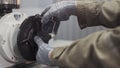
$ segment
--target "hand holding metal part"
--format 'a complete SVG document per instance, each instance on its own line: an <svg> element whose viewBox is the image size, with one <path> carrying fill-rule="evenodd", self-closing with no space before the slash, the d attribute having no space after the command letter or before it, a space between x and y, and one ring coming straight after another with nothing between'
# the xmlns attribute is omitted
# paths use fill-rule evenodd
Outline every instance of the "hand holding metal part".
<svg viewBox="0 0 120 68"><path fill-rule="evenodd" d="M60 24L60 22L57 17L54 16L50 18L50 19L47 23L43 22L42 23L43 27L42 25L42 31L49 33L56 34L57 34L58 29ZM45 9L41 15L42 17L43 18L46 13L50 10L50 7L49 7Z"/></svg>
<svg viewBox="0 0 120 68"><path fill-rule="evenodd" d="M40 14L42 15L37 15L28 17L26 20L23 20L25 21L21 24L19 33L17 38L17 42L19 50L23 58L27 60L32 61L36 60L36 54L38 50L38 45L35 43L34 38L36 35L40 37L44 42L49 43L47 42L51 39L52 35L57 34L58 29L60 24L60 21L64 21L69 19L70 15L75 15L76 8L75 1L62 1L64 2L60 2L52 5L46 9Z"/></svg>
<svg viewBox="0 0 120 68"><path fill-rule="evenodd" d="M65 21L68 20L71 15L76 15L76 2L74 1L62 1L51 5L46 9L43 11L42 17L41 21L43 25L42 29L44 30L42 31L47 31L45 32L56 34L57 32L61 21Z"/></svg>

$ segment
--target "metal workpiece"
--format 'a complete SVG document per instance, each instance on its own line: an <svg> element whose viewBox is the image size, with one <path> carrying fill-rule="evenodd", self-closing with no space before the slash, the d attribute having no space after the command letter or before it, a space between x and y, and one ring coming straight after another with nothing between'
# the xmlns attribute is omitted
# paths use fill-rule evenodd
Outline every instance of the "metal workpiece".
<svg viewBox="0 0 120 68"><path fill-rule="evenodd" d="M44 9L46 10L40 14L42 15L39 14L31 16L25 19L21 25L20 24L20 28L17 38L17 44L20 52L23 58L30 61L35 61L36 59L36 55L38 48L38 47L34 41L34 37L37 35L41 37L42 40L46 43L48 43L51 38L53 38L53 35L58 33L57 32L59 26L59 22L57 22L57 18L55 17L52 18L47 24L43 22L41 22L41 20L44 15L50 8L46 8L48 9Z"/></svg>
<svg viewBox="0 0 120 68"><path fill-rule="evenodd" d="M25 60L20 56L17 46L17 42L16 44L17 40L17 35L19 31L19 27L21 23L26 19L24 18L28 18L26 17L28 16L23 13L18 12L14 12L14 13L7 14L2 17L1 16L0 23L0 54L3 59L8 62L12 64L13 63L20 62L18 61ZM15 15L21 16L20 17L16 19ZM0 64L5 65L3 63Z"/></svg>
<svg viewBox="0 0 120 68"><path fill-rule="evenodd" d="M49 23L43 23L42 30L48 32L48 33L52 33L56 35L60 25L60 21L56 18L58 17L53 17L47 22Z"/></svg>

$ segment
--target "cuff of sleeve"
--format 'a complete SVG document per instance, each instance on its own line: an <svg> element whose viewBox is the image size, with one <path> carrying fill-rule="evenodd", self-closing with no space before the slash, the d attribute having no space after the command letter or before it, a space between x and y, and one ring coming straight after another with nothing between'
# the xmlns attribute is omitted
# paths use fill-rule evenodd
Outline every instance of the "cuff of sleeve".
<svg viewBox="0 0 120 68"><path fill-rule="evenodd" d="M54 48L52 51L50 55L50 59L54 62L59 62L60 58L60 57L64 51L66 47L56 47L58 48Z"/></svg>
<svg viewBox="0 0 120 68"><path fill-rule="evenodd" d="M86 26L87 28L87 23L85 13L85 9L84 5L80 3L82 1L79 2L78 0L77 5L77 15L78 23L81 29L85 28Z"/></svg>
<svg viewBox="0 0 120 68"><path fill-rule="evenodd" d="M97 1L78 1L77 4L77 16L79 25L81 29L86 28L84 27L96 26L100 25L99 20L100 6L102 3L99 4Z"/></svg>

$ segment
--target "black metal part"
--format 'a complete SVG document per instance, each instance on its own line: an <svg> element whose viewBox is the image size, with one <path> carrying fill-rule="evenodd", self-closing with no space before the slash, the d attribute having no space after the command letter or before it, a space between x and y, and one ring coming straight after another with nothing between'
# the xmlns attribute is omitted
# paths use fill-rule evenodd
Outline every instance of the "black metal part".
<svg viewBox="0 0 120 68"><path fill-rule="evenodd" d="M53 20L51 20L55 23L53 29L53 31L56 35L58 30L59 29L60 23L60 22L57 17L53 17Z"/></svg>
<svg viewBox="0 0 120 68"><path fill-rule="evenodd" d="M17 39L17 44L20 52L23 58L27 60L32 61L36 60L36 55L38 48L35 42L34 41L34 35L35 37L37 33L36 32L34 29L33 23L35 23L39 22L40 19L41 21L41 18L37 18L34 16L30 16L32 17L27 18L21 25L19 33ZM41 22L40 22L39 27L41 27L42 23L41 25ZM40 28L39 29L42 30Z"/></svg>
<svg viewBox="0 0 120 68"><path fill-rule="evenodd" d="M48 42L51 38L52 37L48 34L54 32L56 35L57 33L57 31L59 27L59 23L60 24L58 19L55 17L54 17L46 24L45 24L41 22L42 16L50 9L48 8L40 15L38 14L34 16L31 16L24 20L25 21L21 24L19 34L18 32L17 42L18 48L23 58L30 61L35 61L36 59L36 55L38 48L37 44L34 42L34 38L37 34L45 43L49 43Z"/></svg>
<svg viewBox="0 0 120 68"><path fill-rule="evenodd" d="M49 9L50 8L46 9L41 15L38 14L34 16L31 16L24 20L25 21L21 24L19 34L18 32L17 41L18 48L23 58L30 61L35 61L36 59L36 55L38 48L37 44L34 42L34 37L39 34L39 31L40 33L42 29L42 25L41 21L42 15L44 15Z"/></svg>
<svg viewBox="0 0 120 68"><path fill-rule="evenodd" d="M43 23L42 27L42 31L47 31L45 32L57 34L57 32L59 28L60 22L57 18L58 17L52 17L49 21L48 23Z"/></svg>
<svg viewBox="0 0 120 68"><path fill-rule="evenodd" d="M44 31L48 33L52 33L57 34L57 33L60 23L59 19L56 17L55 16L51 17L51 19L47 22L49 23L42 23L42 31ZM41 15L43 17L45 14L51 7L49 7L45 9Z"/></svg>

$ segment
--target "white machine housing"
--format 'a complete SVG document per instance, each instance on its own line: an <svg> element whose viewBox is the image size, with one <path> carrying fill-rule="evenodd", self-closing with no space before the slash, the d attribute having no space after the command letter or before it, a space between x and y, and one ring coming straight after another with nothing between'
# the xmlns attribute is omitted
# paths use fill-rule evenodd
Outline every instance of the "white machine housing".
<svg viewBox="0 0 120 68"><path fill-rule="evenodd" d="M19 12L12 12L14 13L10 13L3 16L0 20L0 55L8 62L15 63L23 59L22 58L21 56L20 58L19 50L18 52L17 45L17 35L19 31L19 27L23 21L27 18L27 15L23 13Z"/></svg>

